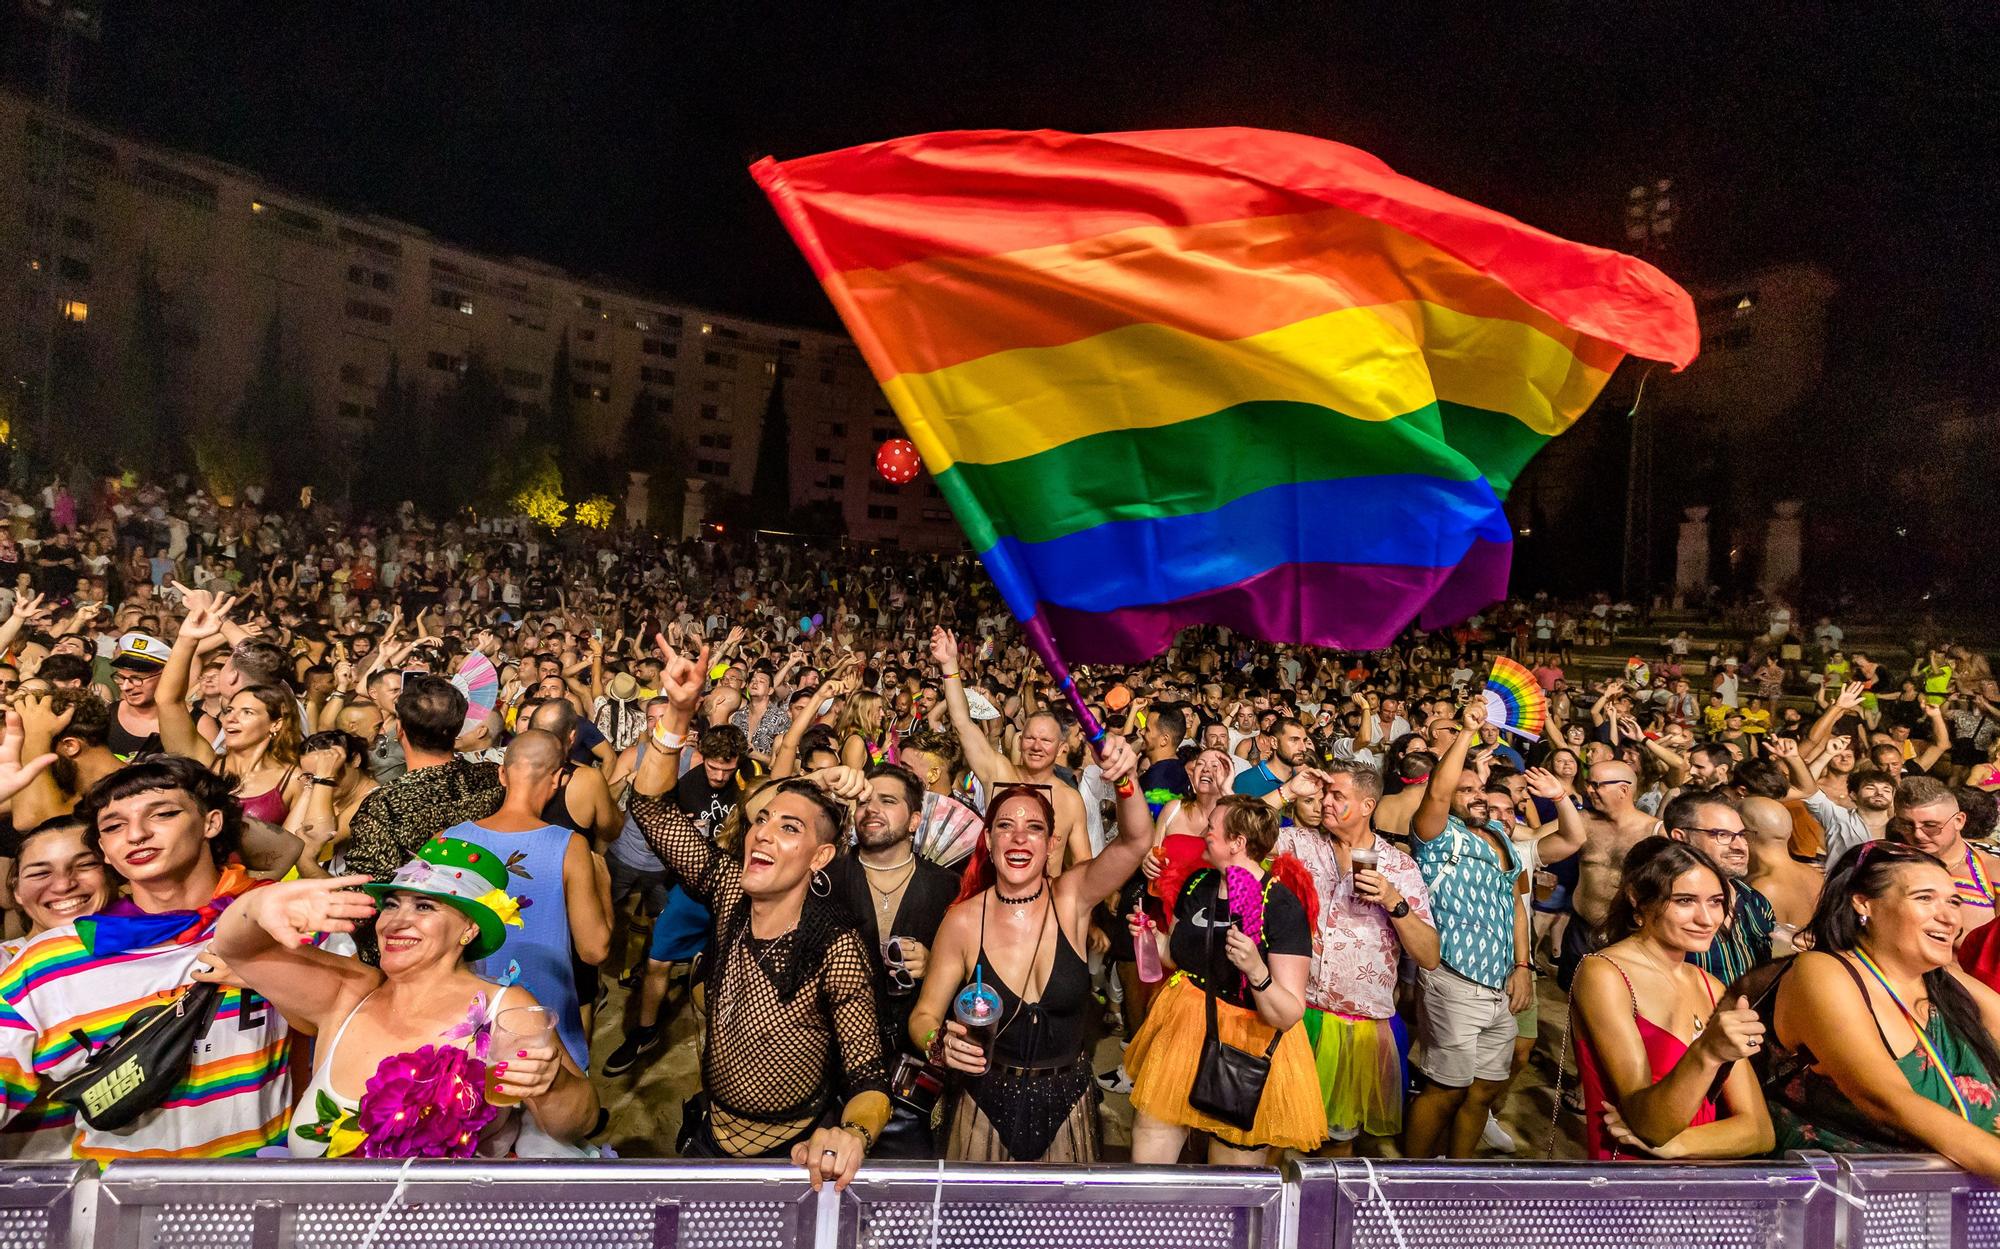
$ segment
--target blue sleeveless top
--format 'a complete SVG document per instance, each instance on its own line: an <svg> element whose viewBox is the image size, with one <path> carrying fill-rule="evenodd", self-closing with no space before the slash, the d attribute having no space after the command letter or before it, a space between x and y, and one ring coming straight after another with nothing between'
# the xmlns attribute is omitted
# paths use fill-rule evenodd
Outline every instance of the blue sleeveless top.
<svg viewBox="0 0 2000 1249"><path fill-rule="evenodd" d="M443 834L482 846L510 864L510 891L521 903L522 928L507 927L505 942L496 953L472 965L475 972L492 980L503 976L511 960L521 967L520 985L556 1015L562 1044L581 1069L589 1070L589 1044L583 1032L572 964L573 950L563 886L563 861L570 838L577 835L567 828L548 826L523 832L497 832L466 821Z"/></svg>

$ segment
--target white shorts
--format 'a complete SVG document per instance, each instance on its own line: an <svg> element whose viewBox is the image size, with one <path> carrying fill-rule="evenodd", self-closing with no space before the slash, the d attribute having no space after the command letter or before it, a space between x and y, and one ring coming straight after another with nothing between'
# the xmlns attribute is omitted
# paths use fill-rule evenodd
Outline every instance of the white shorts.
<svg viewBox="0 0 2000 1249"><path fill-rule="evenodd" d="M1468 1088L1475 1080L1502 1081L1510 1078L1514 1046L1519 1030L1505 993L1472 981L1442 966L1418 972L1420 1053L1413 1065L1434 1083L1451 1088Z"/></svg>

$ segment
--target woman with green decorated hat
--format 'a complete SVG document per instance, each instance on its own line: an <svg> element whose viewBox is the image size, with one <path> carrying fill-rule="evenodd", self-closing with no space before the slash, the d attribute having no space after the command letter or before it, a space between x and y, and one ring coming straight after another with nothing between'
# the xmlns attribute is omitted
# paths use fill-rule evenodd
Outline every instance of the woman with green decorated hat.
<svg viewBox="0 0 2000 1249"><path fill-rule="evenodd" d="M510 976L500 985L473 974L469 964L502 949L507 927L520 926L519 905L508 893L509 869L489 849L442 835L430 841L385 884L366 876L283 882L252 891L225 915L212 946L240 980L293 1020L310 1023L321 1039L312 1078L297 1101L287 1142L295 1157L552 1156L579 1152L572 1145L592 1129L599 1109L595 1091L556 1040L553 1018ZM351 931L371 914L377 916L380 967L314 948L324 934Z"/></svg>

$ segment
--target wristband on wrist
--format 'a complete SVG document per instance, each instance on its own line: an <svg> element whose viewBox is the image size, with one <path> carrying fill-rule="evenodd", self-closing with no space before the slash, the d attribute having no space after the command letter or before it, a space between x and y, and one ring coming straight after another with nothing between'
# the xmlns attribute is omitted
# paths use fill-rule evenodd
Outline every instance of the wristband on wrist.
<svg viewBox="0 0 2000 1249"><path fill-rule="evenodd" d="M1526 962L1517 962L1513 965L1515 969L1522 969L1529 970L1533 974L1535 970L1533 964Z"/></svg>
<svg viewBox="0 0 2000 1249"><path fill-rule="evenodd" d="M1269 989L1273 982L1273 975L1267 967L1266 975L1261 982L1250 984L1249 987L1252 992L1262 992Z"/></svg>
<svg viewBox="0 0 2000 1249"><path fill-rule="evenodd" d="M961 673L956 670L941 673L941 680L948 680L960 678Z"/></svg>
<svg viewBox="0 0 2000 1249"><path fill-rule="evenodd" d="M841 1122L841 1129L858 1136L863 1140L864 1153L871 1150L874 1143L874 1134L865 1127L851 1120Z"/></svg>
<svg viewBox="0 0 2000 1249"><path fill-rule="evenodd" d="M666 731L664 725L652 732L651 741L656 747L663 750L677 750L683 748L686 744L687 739L685 734L677 734Z"/></svg>

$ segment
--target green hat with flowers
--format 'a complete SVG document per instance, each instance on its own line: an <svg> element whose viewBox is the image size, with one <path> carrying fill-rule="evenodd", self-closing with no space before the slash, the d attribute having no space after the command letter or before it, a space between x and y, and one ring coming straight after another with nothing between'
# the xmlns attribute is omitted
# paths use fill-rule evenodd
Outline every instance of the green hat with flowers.
<svg viewBox="0 0 2000 1249"><path fill-rule="evenodd" d="M522 927L521 903L506 891L511 877L507 862L485 846L440 834L418 848L417 856L401 867L390 881L361 887L378 901L392 893L414 893L436 898L475 921L479 934L467 947L467 957L477 960L493 954L504 943L506 926Z"/></svg>

